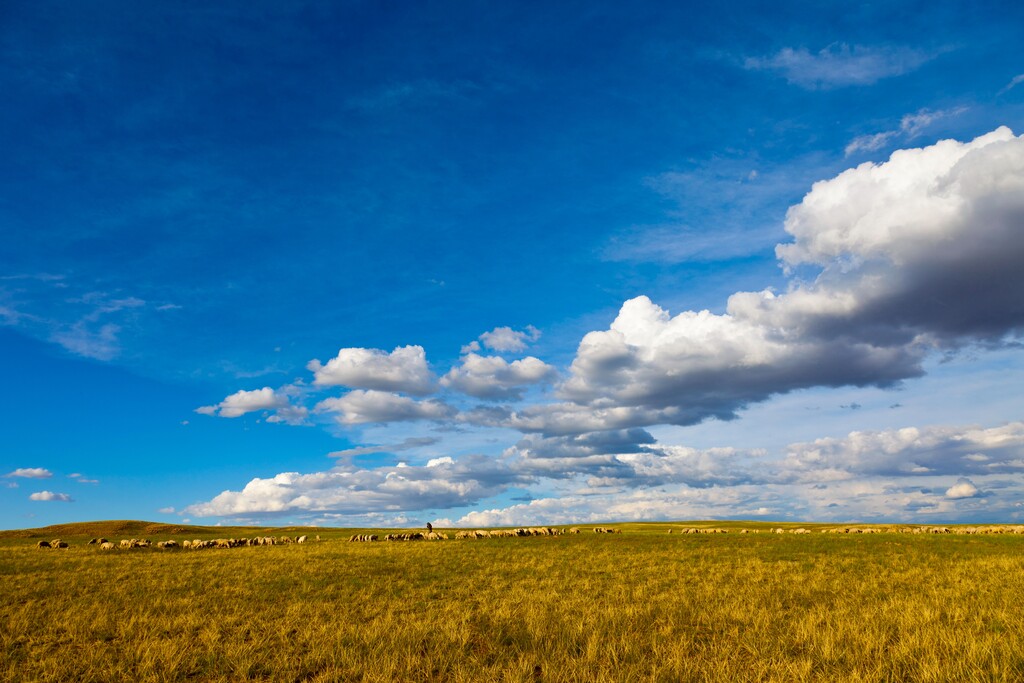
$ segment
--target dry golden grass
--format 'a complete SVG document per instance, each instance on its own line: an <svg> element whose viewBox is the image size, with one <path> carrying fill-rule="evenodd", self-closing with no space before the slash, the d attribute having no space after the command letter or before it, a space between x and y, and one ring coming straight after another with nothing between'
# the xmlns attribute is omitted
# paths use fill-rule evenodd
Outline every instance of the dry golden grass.
<svg viewBox="0 0 1024 683"><path fill-rule="evenodd" d="M4 680L68 681L611 681L1024 681L1024 536L805 535L667 535L667 525L623 525L624 534L402 543L344 543L341 530L314 544L197 551L142 550L102 552L75 537L69 550L39 551L28 538L0 542L0 675Z"/></svg>

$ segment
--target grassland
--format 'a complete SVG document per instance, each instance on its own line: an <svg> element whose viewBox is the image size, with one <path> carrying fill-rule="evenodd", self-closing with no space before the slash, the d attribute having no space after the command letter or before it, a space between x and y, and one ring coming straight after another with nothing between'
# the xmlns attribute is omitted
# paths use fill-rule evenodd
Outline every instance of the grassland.
<svg viewBox="0 0 1024 683"><path fill-rule="evenodd" d="M153 540L263 534L262 530L145 527L123 521L119 534L98 525L0 534L0 678L9 681L749 681L1024 681L1024 536L767 534L667 535L668 525L617 525L624 533L403 543L346 543L350 530L316 530L324 540L312 544L197 551L147 549L103 552L84 544L90 536L127 537L147 532ZM36 550L34 540L59 535L72 543L68 550Z"/></svg>

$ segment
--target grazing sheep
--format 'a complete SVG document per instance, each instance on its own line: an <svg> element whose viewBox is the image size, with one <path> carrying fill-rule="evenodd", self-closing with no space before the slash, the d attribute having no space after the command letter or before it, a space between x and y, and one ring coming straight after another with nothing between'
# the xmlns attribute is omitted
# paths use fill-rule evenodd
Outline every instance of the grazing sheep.
<svg viewBox="0 0 1024 683"><path fill-rule="evenodd" d="M60 540L55 541L57 542L51 542L51 547L56 548L65 549L69 547L68 543Z"/></svg>
<svg viewBox="0 0 1024 683"><path fill-rule="evenodd" d="M296 540L296 543L301 544L305 543L306 542L308 537L305 535L301 535L303 536L299 536Z"/></svg>
<svg viewBox="0 0 1024 683"><path fill-rule="evenodd" d="M37 542L36 547L39 549L47 548L51 548L51 546L50 542L43 540Z"/></svg>
<svg viewBox="0 0 1024 683"><path fill-rule="evenodd" d="M575 527L568 529L568 534L577 534L581 533L580 529Z"/></svg>
<svg viewBox="0 0 1024 683"><path fill-rule="evenodd" d="M103 543L99 546L101 550L112 550L116 547L114 543L108 541Z"/></svg>
<svg viewBox="0 0 1024 683"><path fill-rule="evenodd" d="M58 545L62 542L61 539L54 539L50 541L51 548L52 547L58 547Z"/></svg>

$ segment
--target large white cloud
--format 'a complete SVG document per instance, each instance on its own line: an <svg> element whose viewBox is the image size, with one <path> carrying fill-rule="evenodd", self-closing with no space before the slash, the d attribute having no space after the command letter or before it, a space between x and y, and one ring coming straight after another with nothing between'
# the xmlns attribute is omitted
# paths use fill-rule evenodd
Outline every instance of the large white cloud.
<svg viewBox="0 0 1024 683"><path fill-rule="evenodd" d="M425 419L440 420L453 416L454 411L450 406L437 399L419 401L395 393L371 390L353 390L341 397L324 399L316 406L315 411L335 413L337 421L344 425L396 422Z"/></svg>
<svg viewBox="0 0 1024 683"><path fill-rule="evenodd" d="M201 517L259 515L313 512L330 512L353 515L375 512L441 509L470 504L501 491L511 484L526 481L524 476L509 469L500 461L482 456L466 456L456 461L449 457L435 459L423 466L402 465L365 469L347 467L325 472L302 474L294 472L282 473L270 478L254 478L240 491L224 491L209 501L188 506L182 513Z"/></svg>
<svg viewBox="0 0 1024 683"><path fill-rule="evenodd" d="M979 475L1014 474L1024 471L1024 422L1014 422L998 427L984 428L977 426L962 427L948 426L908 427L894 430L853 432L842 438L825 438L789 445L783 468L790 474L801 474L809 478L818 478L823 471L842 472L848 477L863 476L907 477L975 474Z"/></svg>
<svg viewBox="0 0 1024 683"><path fill-rule="evenodd" d="M396 348L390 353L378 349L356 348L341 348L336 356L324 364L315 359L309 362L308 369L314 373L314 383L319 386L345 386L360 389L402 392L413 395L425 395L434 391L435 379L428 366L424 349L417 345Z"/></svg>
<svg viewBox="0 0 1024 683"><path fill-rule="evenodd" d="M786 293L742 292L730 297L725 314L686 311L673 317L643 296L626 302L609 329L584 336L560 395L592 412L588 417L565 405L542 407L514 416L538 430L553 432L595 428L592 417L605 413L610 428L658 423L692 424L709 417L732 418L738 409L776 394L813 386L868 385L887 386L922 373L922 360L935 348L954 349L970 343L997 344L1024 326L1024 140L1003 127L971 142L943 141L927 148L897 151L887 163L861 165L830 180L817 183L802 202L788 211L785 227L795 240L776 249L787 269L816 268L818 277L809 282L795 278Z"/></svg>
<svg viewBox="0 0 1024 683"><path fill-rule="evenodd" d="M497 356L482 356L475 353L469 353L463 357L461 365L453 368L441 380L441 385L478 398L498 400L518 400L522 398L524 387L549 382L557 376L555 368L532 356L517 360L510 363Z"/></svg>

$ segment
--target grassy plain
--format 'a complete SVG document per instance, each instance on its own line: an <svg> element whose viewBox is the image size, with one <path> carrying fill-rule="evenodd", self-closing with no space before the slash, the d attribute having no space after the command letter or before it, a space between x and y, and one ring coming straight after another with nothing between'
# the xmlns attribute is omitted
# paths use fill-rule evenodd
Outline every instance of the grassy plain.
<svg viewBox="0 0 1024 683"><path fill-rule="evenodd" d="M0 533L0 679L8 681L868 681L1024 681L1024 536L764 534L668 535L682 524L617 525L624 533L393 543L347 543L351 530L319 530L321 543L195 551L146 549L104 552L83 543L101 532L114 541L150 527L152 540L263 535L258 530L182 529L121 525L122 536L98 526L68 527L61 536L72 544L68 550L36 550L35 538L52 538L49 532ZM714 524L765 529L764 524Z"/></svg>

